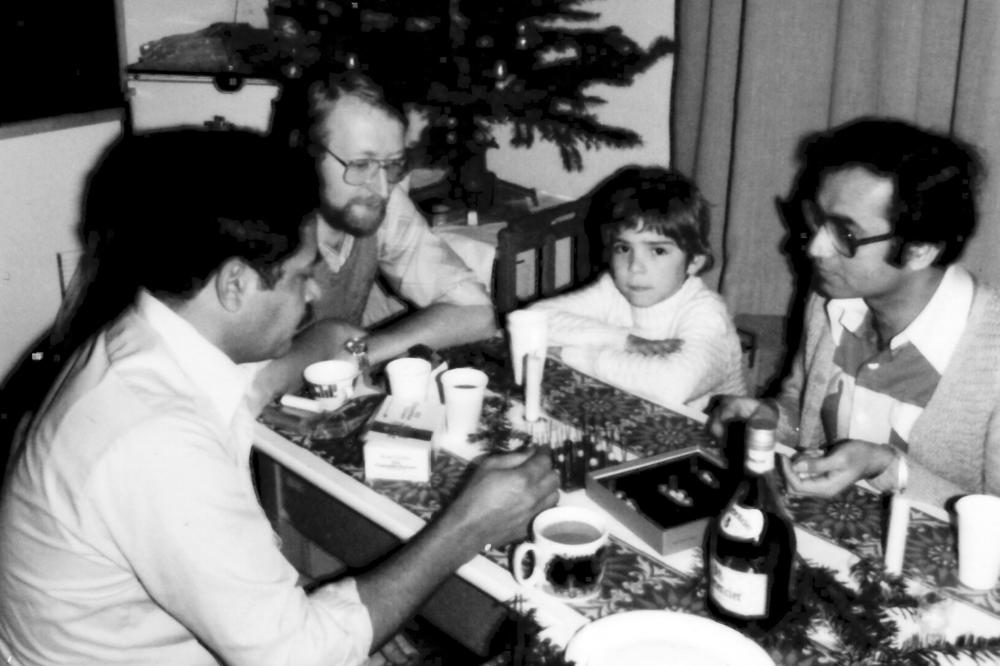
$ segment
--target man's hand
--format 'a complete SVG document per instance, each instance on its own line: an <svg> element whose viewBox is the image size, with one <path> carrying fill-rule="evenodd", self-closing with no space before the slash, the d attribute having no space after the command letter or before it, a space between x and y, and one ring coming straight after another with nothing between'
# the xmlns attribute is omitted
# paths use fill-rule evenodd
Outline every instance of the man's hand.
<svg viewBox="0 0 1000 666"><path fill-rule="evenodd" d="M715 397L709 409L709 417L706 428L714 439L719 440L725 435L727 424L734 420L748 420L761 405L762 401L746 396L723 395Z"/></svg>
<svg viewBox="0 0 1000 666"><path fill-rule="evenodd" d="M364 329L342 320L326 319L317 322L300 333L296 338L294 345L310 354L315 361L339 358L349 360L354 357L345 349L345 343L350 339L356 337L363 337L367 334Z"/></svg>
<svg viewBox="0 0 1000 666"><path fill-rule="evenodd" d="M627 338L625 350L627 351L649 356L659 356L668 355L681 349L683 345L683 340L676 338L669 338L657 340L647 339L630 334Z"/></svg>
<svg viewBox="0 0 1000 666"><path fill-rule="evenodd" d="M495 312L492 305L457 305L446 303L435 303L411 313L371 332L368 338L369 357L374 365L405 354L415 344L423 344L435 349L441 349L489 338L496 333Z"/></svg>
<svg viewBox="0 0 1000 666"><path fill-rule="evenodd" d="M446 510L448 515L466 526L463 531L475 535L475 549L479 550L488 543L497 546L526 537L529 523L538 512L557 504L559 483L558 478L552 469L549 451L541 448L528 451L485 457L460 494Z"/></svg>
<svg viewBox="0 0 1000 666"><path fill-rule="evenodd" d="M555 504L558 498L558 481L551 468L550 455L547 449L491 456L483 460L461 492L449 506L408 544L378 566L357 577L358 592L372 619L374 646L390 638L397 628L444 579L489 544L500 545L526 536L529 522L538 512Z"/></svg>
<svg viewBox="0 0 1000 666"><path fill-rule="evenodd" d="M303 383L302 373L306 366L317 361L339 358L344 359L352 359L351 355L344 347L344 343L352 337L365 335L364 330L346 322L337 320L324 320L315 323L298 334L293 343L291 350L281 357L271 360L254 376L251 405L258 409L277 396L297 390Z"/></svg>
<svg viewBox="0 0 1000 666"><path fill-rule="evenodd" d="M798 494L822 497L833 497L861 479L871 478L880 474L895 460L897 454L892 447L859 440L844 440L839 442L824 456L800 455L792 461L779 455L789 491Z"/></svg>

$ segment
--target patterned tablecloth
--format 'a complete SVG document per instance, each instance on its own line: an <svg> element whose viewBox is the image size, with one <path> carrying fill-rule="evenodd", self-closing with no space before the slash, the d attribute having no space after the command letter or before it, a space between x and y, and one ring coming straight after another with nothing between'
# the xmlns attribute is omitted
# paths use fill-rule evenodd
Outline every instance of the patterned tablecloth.
<svg viewBox="0 0 1000 666"><path fill-rule="evenodd" d="M615 427L630 456L643 457L696 445L711 451L717 448L699 423L580 374L551 358L546 361L543 386L543 407L546 413L564 423ZM573 606L592 620L620 611L644 609L671 609L707 615L704 605L705 590L698 572L680 571L613 538L601 595L584 605ZM886 510L884 498L858 487L832 500L790 497L788 503L798 528L864 557L882 558L881 534ZM929 589L1000 617L1000 590L972 593L957 582L954 532L950 524L913 507L904 562L904 574ZM435 457L431 484L377 481L366 483L426 521L452 498L468 470L467 462L442 451ZM362 483L364 478L360 444L354 437L323 437L267 423L285 437L306 448ZM491 389L501 396L517 396L520 390L513 386L502 344L494 342L457 348L444 353L451 367L473 366L488 372ZM784 664L830 664L838 662L820 647L771 649L776 662ZM483 420L484 428L496 427L505 417L506 397L487 398ZM507 552L494 550L486 555L501 566L507 567ZM378 404L375 396L359 405L359 418Z"/></svg>

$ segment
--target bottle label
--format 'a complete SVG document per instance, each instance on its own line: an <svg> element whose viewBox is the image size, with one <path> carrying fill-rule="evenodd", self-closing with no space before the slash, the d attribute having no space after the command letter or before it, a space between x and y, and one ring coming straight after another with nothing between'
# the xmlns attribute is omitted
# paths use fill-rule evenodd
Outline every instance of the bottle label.
<svg viewBox="0 0 1000 666"><path fill-rule="evenodd" d="M765 450L747 447L745 465L749 471L759 474L763 474L774 469L774 448Z"/></svg>
<svg viewBox="0 0 1000 666"><path fill-rule="evenodd" d="M710 562L711 570L711 582L709 593L716 604L731 614L744 618L762 618L767 616L767 598L768 576L765 574L735 570L720 563L717 558L712 557Z"/></svg>
<svg viewBox="0 0 1000 666"><path fill-rule="evenodd" d="M765 520L763 512L757 509L736 504L732 504L723 515L720 522L721 531L727 536L732 539L746 542L757 541L763 533Z"/></svg>

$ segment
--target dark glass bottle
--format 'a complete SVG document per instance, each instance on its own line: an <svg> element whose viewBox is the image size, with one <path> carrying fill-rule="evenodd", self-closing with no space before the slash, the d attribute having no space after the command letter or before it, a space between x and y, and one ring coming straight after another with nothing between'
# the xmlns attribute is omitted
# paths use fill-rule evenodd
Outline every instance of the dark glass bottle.
<svg viewBox="0 0 1000 666"><path fill-rule="evenodd" d="M745 462L742 477L738 480L732 497L720 514L709 523L704 544L705 570L708 584L706 602L708 608L716 618L734 627L754 633L767 631L783 617L789 607L796 545L794 528L778 490L774 474L775 420L771 414L755 414L746 425Z"/></svg>

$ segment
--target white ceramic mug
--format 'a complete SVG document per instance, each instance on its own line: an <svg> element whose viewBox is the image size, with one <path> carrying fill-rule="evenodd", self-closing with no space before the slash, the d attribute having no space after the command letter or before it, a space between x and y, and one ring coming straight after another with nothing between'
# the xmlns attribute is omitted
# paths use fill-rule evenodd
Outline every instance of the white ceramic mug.
<svg viewBox="0 0 1000 666"><path fill-rule="evenodd" d="M344 360L326 360L309 365L304 370L303 375L311 394L323 410L330 411L337 409L353 396L355 391L355 384L360 371L356 362Z"/></svg>
<svg viewBox="0 0 1000 666"><path fill-rule="evenodd" d="M609 536L607 522L601 515L592 510L580 507L564 506L549 509L536 516L532 524L532 541L519 544L514 551L511 563L512 574L518 582L536 587L547 594L569 601L590 599L598 593L603 579ZM526 559L529 554L534 555L531 570L526 573Z"/></svg>

